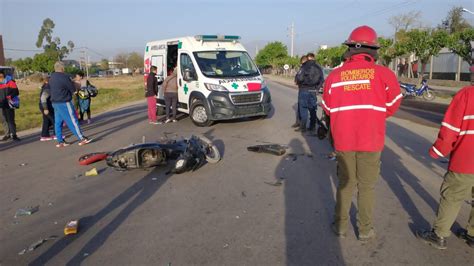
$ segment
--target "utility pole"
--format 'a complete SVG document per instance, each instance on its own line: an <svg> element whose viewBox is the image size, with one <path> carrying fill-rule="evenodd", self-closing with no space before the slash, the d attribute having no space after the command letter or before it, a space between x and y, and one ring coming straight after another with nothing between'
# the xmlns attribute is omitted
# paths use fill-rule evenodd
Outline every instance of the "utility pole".
<svg viewBox="0 0 474 266"><path fill-rule="evenodd" d="M293 21L289 29L288 28L289 32L289 34L288 32L290 39L291 37L291 43L290 54L292 58L294 55L294 44L295 30L294 23Z"/></svg>
<svg viewBox="0 0 474 266"><path fill-rule="evenodd" d="M3 42L2 35L0 35L0 65L5 65L5 60L4 53Z"/></svg>
<svg viewBox="0 0 474 266"><path fill-rule="evenodd" d="M84 47L84 50L81 51L82 55L80 58L80 62L84 62L85 67L86 71L86 75L87 79L89 77L88 66L88 56L86 51Z"/></svg>

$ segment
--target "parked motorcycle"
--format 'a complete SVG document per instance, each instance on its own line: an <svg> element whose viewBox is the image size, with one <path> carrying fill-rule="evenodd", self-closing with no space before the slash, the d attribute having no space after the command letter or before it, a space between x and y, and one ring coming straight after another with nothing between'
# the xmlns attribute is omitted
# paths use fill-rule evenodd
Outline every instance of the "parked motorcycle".
<svg viewBox="0 0 474 266"><path fill-rule="evenodd" d="M198 137L193 135L188 139L179 140L179 141L174 140L163 143L150 143L134 144L124 148L111 152L102 152L87 154L80 157L78 162L82 165L88 165L99 161L106 160L107 165L121 171L135 169L146 169L148 168L167 165L170 161L174 162L174 166L171 172L179 174L184 172L196 170L207 162L214 164L220 160L220 153L216 146L213 145L211 141L204 137Z"/></svg>
<svg viewBox="0 0 474 266"><path fill-rule="evenodd" d="M400 83L401 88L403 89L402 92L403 97L406 98L407 96L422 97L426 100L430 101L434 100L436 96L433 90L428 86L427 81L426 79L423 79L420 88L417 88L415 84Z"/></svg>

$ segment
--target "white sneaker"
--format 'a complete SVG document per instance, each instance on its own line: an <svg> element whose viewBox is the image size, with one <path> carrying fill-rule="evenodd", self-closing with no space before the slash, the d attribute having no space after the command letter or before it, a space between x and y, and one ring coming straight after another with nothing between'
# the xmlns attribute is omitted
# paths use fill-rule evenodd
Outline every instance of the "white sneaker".
<svg viewBox="0 0 474 266"><path fill-rule="evenodd" d="M171 119L167 119L165 122L165 123L169 123L173 121Z"/></svg>

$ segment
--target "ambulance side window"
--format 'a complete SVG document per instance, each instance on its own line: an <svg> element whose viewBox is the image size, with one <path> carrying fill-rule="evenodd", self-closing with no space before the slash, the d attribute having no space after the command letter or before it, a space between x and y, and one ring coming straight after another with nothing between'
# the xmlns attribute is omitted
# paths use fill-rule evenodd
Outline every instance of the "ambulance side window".
<svg viewBox="0 0 474 266"><path fill-rule="evenodd" d="M180 56L180 67L182 76L185 81L190 81L197 80L197 75L191 58L188 54L182 53Z"/></svg>

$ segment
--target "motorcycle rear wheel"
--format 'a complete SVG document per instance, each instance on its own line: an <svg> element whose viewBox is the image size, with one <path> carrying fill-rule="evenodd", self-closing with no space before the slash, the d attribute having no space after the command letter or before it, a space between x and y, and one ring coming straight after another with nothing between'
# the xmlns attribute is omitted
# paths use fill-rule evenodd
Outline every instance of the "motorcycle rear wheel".
<svg viewBox="0 0 474 266"><path fill-rule="evenodd" d="M198 137L206 144L205 151L206 161L209 163L214 164L219 162L221 158L220 152L219 151L215 145L213 145L211 141L205 137L203 136Z"/></svg>

